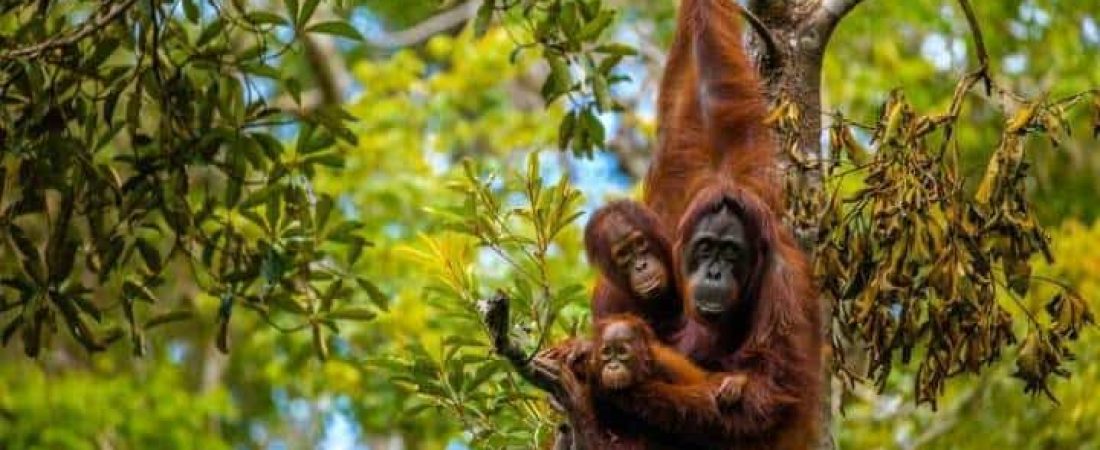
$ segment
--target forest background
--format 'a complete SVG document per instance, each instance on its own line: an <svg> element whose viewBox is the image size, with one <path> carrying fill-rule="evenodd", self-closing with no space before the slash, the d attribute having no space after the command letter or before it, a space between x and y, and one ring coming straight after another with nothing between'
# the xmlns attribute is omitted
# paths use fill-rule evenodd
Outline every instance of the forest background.
<svg viewBox="0 0 1100 450"><path fill-rule="evenodd" d="M513 10L480 19L478 3L380 0L174 2L78 2L44 7L47 13L35 19L39 2L0 2L0 41L13 50L66 35L80 38L27 56L0 50L6 105L1 132L5 210L37 188L23 172L64 174L61 179L36 178L40 217L19 220L0 246L0 321L6 344L0 351L0 449L283 448L367 449L523 448L549 438L557 418L535 392L492 355L473 302L501 287L519 295L519 334L535 344L584 332L593 273L582 257L580 228L592 210L611 198L636 197L654 144L656 87L674 23L675 1L603 1L610 14L591 39L630 45L604 52L620 56L590 106L569 95L548 104L545 80L560 71L531 40L523 14ZM1071 377L1050 379L1050 397L1023 393L1016 347L979 373L953 376L933 408L916 400L917 364L897 363L882 381L833 382L832 431L839 448L1100 449L1100 403L1092 400L1100 375L1100 335L1086 327L1064 365ZM825 52L822 87L826 127L836 110L855 123L874 124L896 86L917 111L947 111L959 80L975 66L972 30L955 1L865 1L844 18ZM1095 311L1100 298L1100 171L1091 96L1082 108L1065 111L1064 130L1027 144L1027 192L1052 244L1053 264L1034 258L1033 274L1069 285ZM1028 98L1064 98L1100 86L1100 0L1030 0L974 3L998 85ZM119 211L156 211L142 202L166 205L154 218L133 215L112 263L89 257L101 245L93 239L69 253L49 238L66 203L80 157L37 166L46 151L77 155L72 140L31 138L86 132L98 145L92 166L128 165L118 171L124 180L154 173L164 177L117 184ZM20 111L19 100L40 106L78 97L56 83L70 75L63 51L75 44L83 65L105 53L94 66L120 94L95 97L97 115L108 101L117 120L85 121L64 131L50 128L59 113L89 110L74 100L63 108ZM962 176L977 186L1001 140L1006 119L992 102L977 94L964 110L957 134ZM77 260L60 278L38 274L81 308L77 313L45 294L56 319L32 353L26 343L35 271L27 241L45 264ZM208 164L178 180L141 152L211 145ZM189 141L156 105L184 98L194 101L179 123L201 124L204 113L237 126L209 129ZM1000 299L1014 315L1041 312L1054 291L1035 288L1019 299ZM161 45L166 62L206 54L178 86L159 58L142 56ZM560 150L563 116L589 110L575 120L590 141ZM191 202L192 235L174 220L174 201ZM180 199L145 194L175 182L188 186ZM110 26L101 35L80 25L132 23L130 39ZM166 236L201 235L193 255ZM98 336L69 331L71 317L84 317ZM239 37L257 29L267 37L261 47ZM497 241L470 231L479 224L498 231ZM1013 325L1024 346L1030 328L1025 319ZM871 132L852 126L854 137L869 147ZM182 37L154 32L166 23L176 24ZM198 185L217 196L207 212ZM134 6L99 24L117 6ZM207 162L201 152L177 162ZM233 130L261 130L243 140ZM294 217L299 226L272 227ZM95 235L82 228L68 238ZM530 263L510 264L518 253Z"/></svg>

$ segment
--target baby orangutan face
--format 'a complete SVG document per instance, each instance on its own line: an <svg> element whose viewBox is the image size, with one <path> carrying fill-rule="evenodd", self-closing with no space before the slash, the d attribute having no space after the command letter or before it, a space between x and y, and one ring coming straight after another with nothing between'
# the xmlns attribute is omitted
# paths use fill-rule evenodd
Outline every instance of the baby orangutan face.
<svg viewBox="0 0 1100 450"><path fill-rule="evenodd" d="M597 364L599 381L601 387L607 390L619 390L627 388L644 379L644 373L648 349L644 334L628 321L614 321L604 326L598 337L597 351L594 355Z"/></svg>

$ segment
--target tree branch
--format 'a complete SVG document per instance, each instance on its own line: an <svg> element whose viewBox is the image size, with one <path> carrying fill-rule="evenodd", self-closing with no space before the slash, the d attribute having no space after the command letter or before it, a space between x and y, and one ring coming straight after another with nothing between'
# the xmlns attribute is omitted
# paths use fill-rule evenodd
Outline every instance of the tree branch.
<svg viewBox="0 0 1100 450"><path fill-rule="evenodd" d="M429 18L408 29L375 37L367 37L368 44L382 49L396 49L418 44L439 33L460 25L474 18L482 0L471 0L457 7Z"/></svg>
<svg viewBox="0 0 1100 450"><path fill-rule="evenodd" d="M757 16L748 9L735 3L740 11L743 18L750 24L752 28L764 43L766 50L766 54L763 59L767 65L773 68L781 67L784 63L786 58L786 54L782 47L778 46L778 41L771 29L766 26Z"/></svg>
<svg viewBox="0 0 1100 450"><path fill-rule="evenodd" d="M974 40L975 49L980 67L978 68L978 72L982 77L987 94L992 94L992 81L988 73L989 65L989 60L981 29L969 0L958 0L966 18Z"/></svg>
<svg viewBox="0 0 1100 450"><path fill-rule="evenodd" d="M101 6L105 7L112 3L116 3L112 8L101 11L97 18L86 22L74 32L25 47L5 52L0 52L0 61L26 57L34 57L49 50L74 44L90 36L124 13L138 1L136 0L125 0L117 3L111 0L104 0Z"/></svg>
<svg viewBox="0 0 1100 450"><path fill-rule="evenodd" d="M824 0L820 7L816 21L822 29L830 31L848 14L864 0Z"/></svg>
<svg viewBox="0 0 1100 450"><path fill-rule="evenodd" d="M582 405L576 405L577 396L570 389L570 383L565 383L564 378L571 378L572 374L556 362L537 357L528 357L519 344L510 338L508 331L510 327L509 312L510 300L504 293L498 292L495 296L477 302L478 310L490 336L494 351L506 359L516 370L519 375L536 387L551 394L556 402L563 408L571 423L578 423L574 420L594 420L582 416ZM598 450L591 445L590 437L577 431L575 426L571 436L573 450Z"/></svg>

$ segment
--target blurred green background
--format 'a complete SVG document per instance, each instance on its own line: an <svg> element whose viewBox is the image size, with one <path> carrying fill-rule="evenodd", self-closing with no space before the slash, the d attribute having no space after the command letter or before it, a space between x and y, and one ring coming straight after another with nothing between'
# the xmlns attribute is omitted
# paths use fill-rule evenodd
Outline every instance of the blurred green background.
<svg viewBox="0 0 1100 450"><path fill-rule="evenodd" d="M536 57L510 58L515 45L507 30L495 27L479 40L461 23L394 49L379 44L455 5L415 0L360 0L345 2L365 42L338 40L333 48L359 144L348 148L344 170L319 170L315 188L336 197L341 212L366 224L365 237L375 243L357 268L391 298L390 309L372 322L347 324L333 340L333 357L323 362L315 358L308 333L279 333L249 313L234 317L232 353L223 356L213 347L217 298L195 297L199 318L151 334L148 356L135 359L123 344L92 356L70 343L57 342L38 360L27 359L13 344L0 350L0 449L416 449L465 448L478 427L493 427L496 417L462 417L447 409L432 407L396 375L392 362L418 347L438 358L442 343L453 336L481 336L482 331L425 292L436 269L419 257L437 244L463 246L433 211L461 205L462 198L446 186L460 177L464 157L505 176L522 172L527 154L538 153L543 175L551 181L563 175L584 193L584 212L610 198L635 194L654 139L654 98L662 55L669 42L674 12L673 1L606 1L621 11L611 36L639 47L643 56L624 61L631 80L613 89L628 111L606 119L612 150L582 160L556 151L560 104L546 109L538 92L545 69ZM1100 405L1092 388L1100 381L1100 334L1090 329L1073 349L1072 377L1053 384L1059 404L1023 394L1009 363L952 382L937 411L915 406L910 392L914 367L899 368L882 394L863 386L836 394L835 436L841 448L964 449L1100 449ZM903 86L910 100L921 109L945 110L956 82L970 62L967 25L953 2L868 0L843 21L828 47L823 83L825 107L859 121L872 122L891 88ZM1058 97L1100 86L1100 0L975 1L998 79L1020 93ZM1100 303L1100 177L1100 156L1087 114L1070 118L1076 134L1060 147L1038 142L1028 152L1037 176L1032 190L1055 245L1056 263L1036 270L1073 283L1096 310ZM972 177L979 177L1000 136L1000 118L979 105L968 107L960 142ZM579 229L576 224L564 234L549 256L549 269L563 282L589 285L592 275L581 255ZM582 322L585 306L582 298L563 309L567 321ZM486 255L468 254L465 261L492 270ZM523 429L523 424L500 424L502 430Z"/></svg>

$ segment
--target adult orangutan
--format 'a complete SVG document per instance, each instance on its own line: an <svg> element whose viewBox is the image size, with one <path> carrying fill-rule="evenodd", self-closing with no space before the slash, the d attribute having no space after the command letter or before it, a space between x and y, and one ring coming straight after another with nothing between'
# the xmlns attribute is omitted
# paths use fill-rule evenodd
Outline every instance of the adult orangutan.
<svg viewBox="0 0 1100 450"><path fill-rule="evenodd" d="M607 398L644 426L682 436L686 442L702 438L712 443L709 447L748 449L806 449L815 444L819 423L821 357L820 312L806 259L788 230L781 224L782 188L775 175L774 145L764 121L766 108L759 83L743 49L737 7L732 0L682 0L675 37L660 90L659 145L646 180L644 202L659 216L666 227L676 227L677 279L689 321L671 339L672 346L709 371L745 373L747 380L736 406L716 411L708 407L697 387L635 389Z"/></svg>
<svg viewBox="0 0 1100 450"><path fill-rule="evenodd" d="M744 52L736 7L732 0L682 0L674 42L670 51L659 98L659 145L646 180L644 201L667 229L675 229L676 280L688 319L668 340L672 346L708 371L744 374L745 382L738 401L727 408L716 408L707 400L711 386L655 381L595 398L596 407L612 407L635 426L673 437L673 441L711 448L760 449L807 449L815 444L819 423L821 357L820 314L804 254L781 222L782 188L775 175L774 145L764 121L766 107L757 78ZM614 427L601 416L597 426Z"/></svg>
<svg viewBox="0 0 1100 450"><path fill-rule="evenodd" d="M568 384L568 392L581 392L584 398L574 399L573 403L592 409L578 414L588 419L579 421L575 432L584 436L590 447L596 449L638 449L672 448L683 449L691 446L675 433L653 432L642 427L628 414L616 407L616 400L637 391L642 395L650 395L654 392L664 392L663 396L692 396L691 400L684 403L692 408L703 408L713 411L736 406L747 379L743 374L705 372L675 350L660 344L650 327L641 319L633 315L614 315L597 322L593 336L593 350L585 360L575 363L571 371L564 371L563 383ZM697 413L689 410L670 415L670 421L690 421L689 417ZM700 443L710 445L706 440Z"/></svg>

